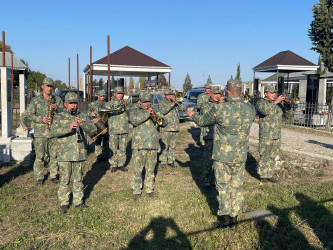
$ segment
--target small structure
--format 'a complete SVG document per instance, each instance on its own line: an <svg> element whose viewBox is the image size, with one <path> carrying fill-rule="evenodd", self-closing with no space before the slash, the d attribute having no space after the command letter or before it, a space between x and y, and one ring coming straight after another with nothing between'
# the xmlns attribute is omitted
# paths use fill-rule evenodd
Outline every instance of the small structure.
<svg viewBox="0 0 333 250"><path fill-rule="evenodd" d="M22 128L17 128L17 133L15 137L12 133L12 106L13 100L11 100L12 96L11 78L12 70L11 72L12 65L14 74L19 74L20 100L20 113L23 113L25 110L25 90L26 86L25 71L28 67L15 57L13 57L13 63L12 61L12 54L8 52L5 52L5 64L4 66L2 60L0 60L1 74L1 127L0 150L0 161L7 162L11 160L22 161L26 159L30 154L32 149L31 142L31 138L27 136L27 132L23 131ZM3 56L3 52L0 52L0 58L4 57Z"/></svg>
<svg viewBox="0 0 333 250"><path fill-rule="evenodd" d="M171 67L128 46L126 46L110 54L110 76L122 76L143 77L147 77L150 81L152 76L157 76L168 73L169 75L169 86L170 84ZM108 76L108 57L106 56L92 63L92 75ZM90 65L87 65L83 71L83 85L86 86L90 72ZM84 87L84 96L86 96L86 87Z"/></svg>

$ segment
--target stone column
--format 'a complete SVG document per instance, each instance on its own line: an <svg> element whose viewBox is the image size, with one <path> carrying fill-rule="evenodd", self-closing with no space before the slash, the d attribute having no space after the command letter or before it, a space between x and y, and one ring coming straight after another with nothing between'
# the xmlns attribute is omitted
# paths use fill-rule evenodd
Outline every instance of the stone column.
<svg viewBox="0 0 333 250"><path fill-rule="evenodd" d="M252 96L253 96L254 92L253 94L253 87L254 83L252 83L249 87L249 95Z"/></svg>
<svg viewBox="0 0 333 250"><path fill-rule="evenodd" d="M87 78L87 74L83 73L83 87L82 85L83 89L79 89L79 90L83 90L83 96L85 101L86 99L86 88Z"/></svg>
<svg viewBox="0 0 333 250"><path fill-rule="evenodd" d="M317 103L318 101L318 105L325 105L326 103L326 99L327 83L327 79L325 78L321 78L319 82L318 98Z"/></svg>
<svg viewBox="0 0 333 250"><path fill-rule="evenodd" d="M23 74L19 74L19 80L20 96L20 114L21 114L25 111L26 107L25 90L27 83L26 78L25 80L25 75Z"/></svg>
<svg viewBox="0 0 333 250"><path fill-rule="evenodd" d="M300 103L305 103L306 101L307 85L307 80L299 80L299 99Z"/></svg>
<svg viewBox="0 0 333 250"><path fill-rule="evenodd" d="M12 134L12 110L11 89L11 68L1 67L1 113L2 139L9 138Z"/></svg>

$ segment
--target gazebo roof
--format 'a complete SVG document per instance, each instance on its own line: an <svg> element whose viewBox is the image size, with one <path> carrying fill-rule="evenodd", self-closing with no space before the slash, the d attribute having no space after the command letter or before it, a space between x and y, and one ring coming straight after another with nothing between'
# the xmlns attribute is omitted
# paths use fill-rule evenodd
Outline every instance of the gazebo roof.
<svg viewBox="0 0 333 250"><path fill-rule="evenodd" d="M319 66L316 65L300 56L289 50L285 51L280 52L261 63L254 67L253 70L256 72L277 72L277 71L286 73L291 72L308 71L312 70L316 70Z"/></svg>
<svg viewBox="0 0 333 250"><path fill-rule="evenodd" d="M13 57L13 66L14 70L23 70L27 69L27 66L15 57ZM11 68L12 64L12 62L11 57L13 55L9 52L5 52L5 66ZM2 61L3 52L0 52L0 67L3 67L3 59Z"/></svg>
<svg viewBox="0 0 333 250"><path fill-rule="evenodd" d="M154 76L171 72L172 67L169 66L147 55L128 46L126 46L110 54L110 74L117 76ZM92 63L92 74L95 75L104 75L104 76L108 74L108 67L107 56L106 56ZM87 75L90 71L90 65L87 65L84 70Z"/></svg>

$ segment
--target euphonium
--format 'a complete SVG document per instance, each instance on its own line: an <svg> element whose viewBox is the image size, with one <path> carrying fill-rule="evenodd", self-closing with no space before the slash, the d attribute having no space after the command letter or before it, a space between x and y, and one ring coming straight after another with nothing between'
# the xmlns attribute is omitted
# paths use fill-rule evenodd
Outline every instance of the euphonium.
<svg viewBox="0 0 333 250"><path fill-rule="evenodd" d="M244 102L249 102L251 98L250 97L248 94L243 94Z"/></svg>
<svg viewBox="0 0 333 250"><path fill-rule="evenodd" d="M177 92L175 96L175 100L178 102L183 102L184 97L184 93L182 92Z"/></svg>

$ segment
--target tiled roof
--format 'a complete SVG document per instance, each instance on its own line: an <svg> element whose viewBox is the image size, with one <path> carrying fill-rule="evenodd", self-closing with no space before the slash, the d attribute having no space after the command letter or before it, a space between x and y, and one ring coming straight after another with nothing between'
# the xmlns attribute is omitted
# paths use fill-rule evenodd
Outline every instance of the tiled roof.
<svg viewBox="0 0 333 250"><path fill-rule="evenodd" d="M253 68L255 69L263 67L278 65L288 65L307 66L316 66L316 65L300 56L289 50L285 51L280 52L268 59Z"/></svg>
<svg viewBox="0 0 333 250"><path fill-rule="evenodd" d="M171 67L159 61L140 52L128 46L126 46L110 54L110 64L113 65L119 65L138 66L161 67ZM107 56L104 57L94 62L93 64L107 64Z"/></svg>

